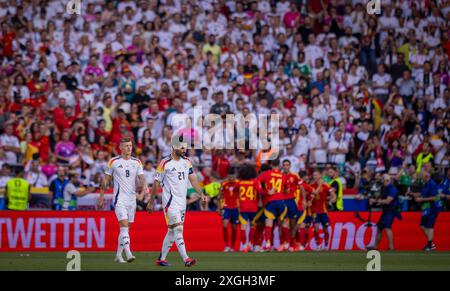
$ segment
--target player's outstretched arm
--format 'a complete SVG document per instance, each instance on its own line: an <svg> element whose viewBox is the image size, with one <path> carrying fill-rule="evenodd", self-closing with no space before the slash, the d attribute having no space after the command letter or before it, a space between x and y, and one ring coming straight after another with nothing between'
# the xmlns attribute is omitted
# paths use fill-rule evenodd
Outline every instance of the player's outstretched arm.
<svg viewBox="0 0 450 291"><path fill-rule="evenodd" d="M102 209L104 204L104 200L103 199L104 193L109 185L110 184L111 176L107 175L106 174L104 178L102 181L101 186L100 195L98 199L97 204L98 209Z"/></svg>
<svg viewBox="0 0 450 291"><path fill-rule="evenodd" d="M207 201L207 199L206 195L204 195L203 191L198 182L197 177L194 173L193 173L188 176L188 177L191 184L194 188L196 192L200 195L202 203Z"/></svg>

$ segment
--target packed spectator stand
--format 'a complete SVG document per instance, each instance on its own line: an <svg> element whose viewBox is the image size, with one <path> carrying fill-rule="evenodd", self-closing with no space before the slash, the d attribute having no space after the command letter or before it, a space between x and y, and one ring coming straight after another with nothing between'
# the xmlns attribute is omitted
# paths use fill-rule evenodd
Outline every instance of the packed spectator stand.
<svg viewBox="0 0 450 291"><path fill-rule="evenodd" d="M193 118L195 109L200 108L203 114L278 114L280 121L279 140L281 160L290 159L294 171L307 177L316 168L338 167L347 193L357 202L377 191L383 172L392 175L404 199L403 210L418 210L407 194L412 189L421 189L421 171L431 171L443 195L449 195L450 175L450 39L450 1L381 1L381 14L367 15L366 1L323 0L319 1L187 1L137 1L81 0L81 14L68 14L64 0L0 1L1 42L0 46L0 189L20 168L25 170L24 178L35 188L50 188L60 167L65 174L78 173L80 185L86 188L98 188L108 160L119 153L118 143L123 136L133 136L136 156L143 162L147 179L151 185L157 161L171 152L170 140L173 134L187 129L193 138L208 133L201 120L190 120L189 124L178 124L176 116L184 113ZM228 149L190 149L188 153L204 186L220 181L242 163L260 163L260 148L242 150ZM193 195L188 198L189 209L200 210L198 197ZM209 207L201 210L213 210L216 206L212 198ZM139 205L144 210L146 197Z"/></svg>

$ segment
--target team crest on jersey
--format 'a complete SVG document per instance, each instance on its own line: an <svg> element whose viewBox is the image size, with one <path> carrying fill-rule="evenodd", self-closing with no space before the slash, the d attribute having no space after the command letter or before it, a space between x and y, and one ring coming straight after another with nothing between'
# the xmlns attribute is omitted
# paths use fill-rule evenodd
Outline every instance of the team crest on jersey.
<svg viewBox="0 0 450 291"><path fill-rule="evenodd" d="M121 165L119 165L118 168L123 168L123 166Z"/></svg>
<svg viewBox="0 0 450 291"><path fill-rule="evenodd" d="M172 170L172 172L177 170L175 169L177 168L172 168L171 172Z"/></svg>

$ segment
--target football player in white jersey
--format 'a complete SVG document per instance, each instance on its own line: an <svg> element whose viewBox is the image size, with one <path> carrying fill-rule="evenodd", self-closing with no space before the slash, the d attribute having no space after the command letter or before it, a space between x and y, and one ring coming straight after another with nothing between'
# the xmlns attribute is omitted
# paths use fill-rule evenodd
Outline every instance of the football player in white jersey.
<svg viewBox="0 0 450 291"><path fill-rule="evenodd" d="M114 200L115 213L119 222L120 230L118 241L118 249L116 255L115 261L119 263L131 262L136 258L131 254L129 231L129 224L133 223L136 210L136 195L138 191L140 195L147 190L145 181L142 163L139 159L131 156L132 150L132 142L130 138L122 138L120 142L121 155L113 158L109 161L105 173L105 177L102 184L100 196L97 205L99 209L102 209L104 204L103 197L105 191L108 187L112 177L114 185ZM126 261L122 257L123 250L125 251Z"/></svg>
<svg viewBox="0 0 450 291"><path fill-rule="evenodd" d="M153 210L153 197L157 194L159 187L163 188L162 200L164 213L168 227L168 231L164 239L161 252L156 264L159 266L169 266L166 257L170 250L174 242L176 243L179 253L183 260L186 267L191 267L196 263L196 259L190 258L187 254L183 236L183 227L186 209L186 200L188 184L188 180L196 191L201 197L202 203L206 202L206 198L197 180L191 161L184 156L186 151L187 145L184 141L177 146L172 147L172 153L167 157L161 160L156 171L155 180L159 183L154 183L151 194L152 196L146 209L150 214Z"/></svg>

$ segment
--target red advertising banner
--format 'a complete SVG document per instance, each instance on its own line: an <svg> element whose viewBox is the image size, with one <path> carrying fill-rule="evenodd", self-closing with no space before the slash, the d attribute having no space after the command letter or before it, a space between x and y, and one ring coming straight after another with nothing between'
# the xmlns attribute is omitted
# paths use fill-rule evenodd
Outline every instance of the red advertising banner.
<svg viewBox="0 0 450 291"><path fill-rule="evenodd" d="M0 252L9 251L63 251L75 249L81 251L115 251L117 247L117 240L119 228L115 214L111 211L91 212L78 211L74 212L39 211L13 212L9 211L0 211ZM374 242L376 233L376 226L368 227L364 223L354 217L354 213L345 212L341 213L330 213L331 224L330 229L330 250L363 250L365 246ZM188 212L186 216L185 231L185 239L188 251L222 251L224 247L222 237L221 220L219 215L214 212ZM133 251L159 251L167 229L162 212L150 214L143 212L138 212L130 229L131 245ZM393 227L396 250L419 250L425 245L425 239L419 226L420 218L420 213L402 213L403 221L396 220ZM435 230L435 241L439 250L450 250L450 212L444 212L439 215ZM317 246L311 232L311 239L309 248L315 250ZM375 223L380 214L375 212L372 217ZM385 248L387 243L384 237L381 247ZM362 217L367 217L367 213L361 213Z"/></svg>

